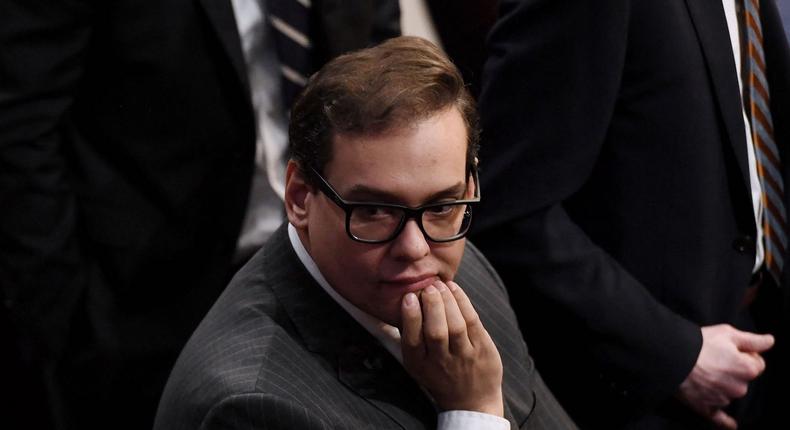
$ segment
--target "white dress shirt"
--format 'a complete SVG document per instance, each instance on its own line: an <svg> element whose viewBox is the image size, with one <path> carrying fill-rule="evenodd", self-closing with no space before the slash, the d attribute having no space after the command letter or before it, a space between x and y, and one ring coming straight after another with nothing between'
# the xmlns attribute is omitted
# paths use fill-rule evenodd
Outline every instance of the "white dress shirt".
<svg viewBox="0 0 790 430"><path fill-rule="evenodd" d="M255 167L248 207L240 236L237 243L237 258L244 259L262 245L265 241L280 225L284 219L283 200L288 138L287 133L287 116L283 104L280 83L281 79L274 38L265 18L264 2L260 0L231 0L245 60L256 122L256 152Z"/></svg>
<svg viewBox="0 0 790 430"><path fill-rule="evenodd" d="M302 263L316 281L343 309L372 335L402 364L402 356L400 344L400 334L399 329L383 322L364 312L349 302L334 290L328 283L303 245L294 226L289 223L288 230L290 241L294 250ZM474 411L452 410L452 411L439 412L437 430L506 430L510 428L509 421L501 417L489 414Z"/></svg>
<svg viewBox="0 0 790 430"><path fill-rule="evenodd" d="M752 139L750 123L747 116L743 99L742 58L739 28L741 24L738 18L735 0L722 0L728 27L741 97L742 114L745 128L751 193L753 211L756 227L756 255L753 273L757 272L763 263L765 253L764 249L762 220L763 216L762 193L762 186L757 171L755 150Z"/></svg>

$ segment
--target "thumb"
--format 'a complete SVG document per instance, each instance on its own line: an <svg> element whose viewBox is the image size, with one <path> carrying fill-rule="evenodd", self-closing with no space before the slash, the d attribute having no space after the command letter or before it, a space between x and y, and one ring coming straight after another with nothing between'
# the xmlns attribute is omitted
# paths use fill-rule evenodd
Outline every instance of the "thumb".
<svg viewBox="0 0 790 430"><path fill-rule="evenodd" d="M761 353L766 351L774 345L774 337L769 334L758 334L741 331L736 331L733 336L733 341L738 349L743 352L754 352Z"/></svg>

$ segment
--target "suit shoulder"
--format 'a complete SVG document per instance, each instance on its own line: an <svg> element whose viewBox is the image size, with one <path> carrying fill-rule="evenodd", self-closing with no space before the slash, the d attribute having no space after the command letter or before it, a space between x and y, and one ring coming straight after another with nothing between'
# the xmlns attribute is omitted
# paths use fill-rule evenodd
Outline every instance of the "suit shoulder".
<svg viewBox="0 0 790 430"><path fill-rule="evenodd" d="M251 260L234 278L210 310L193 334L182 351L171 373L161 399L157 416L157 428L196 428L213 405L237 394L254 392L264 363L276 360L278 350L300 348L298 340L294 338L290 322L284 314L264 274L259 270L246 270L255 262Z"/></svg>
<svg viewBox="0 0 790 430"><path fill-rule="evenodd" d="M464 255L458 271L458 275L460 279L466 282L470 282L475 285L484 285L490 288L495 288L497 293L503 294L506 300L509 300L507 291L501 278L485 256L471 241L467 240Z"/></svg>

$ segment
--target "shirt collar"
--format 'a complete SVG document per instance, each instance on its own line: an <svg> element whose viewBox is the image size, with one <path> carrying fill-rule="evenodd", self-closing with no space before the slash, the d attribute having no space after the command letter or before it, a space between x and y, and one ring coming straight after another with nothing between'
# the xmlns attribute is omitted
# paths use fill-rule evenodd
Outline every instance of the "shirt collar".
<svg viewBox="0 0 790 430"><path fill-rule="evenodd" d="M338 304L355 320L381 343L398 361L402 363L402 355L400 343L401 338L399 329L380 320L364 312L340 295L327 281L302 243L294 226L288 223L288 233L291 244L300 261L315 280L329 295Z"/></svg>

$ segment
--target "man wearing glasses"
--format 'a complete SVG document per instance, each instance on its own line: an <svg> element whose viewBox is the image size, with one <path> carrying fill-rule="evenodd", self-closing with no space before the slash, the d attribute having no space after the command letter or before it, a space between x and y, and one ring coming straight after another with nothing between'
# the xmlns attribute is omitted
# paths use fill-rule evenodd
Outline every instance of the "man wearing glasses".
<svg viewBox="0 0 790 430"><path fill-rule="evenodd" d="M476 249L464 241L480 192L476 178L477 133L474 106L455 67L432 45L418 38L397 38L371 49L340 57L323 68L313 78L292 111L290 134L292 158L287 167L285 204L289 220L239 273L191 338L175 366L160 403L155 428L301 428L450 429L575 428L543 383L527 352L501 281Z"/></svg>

